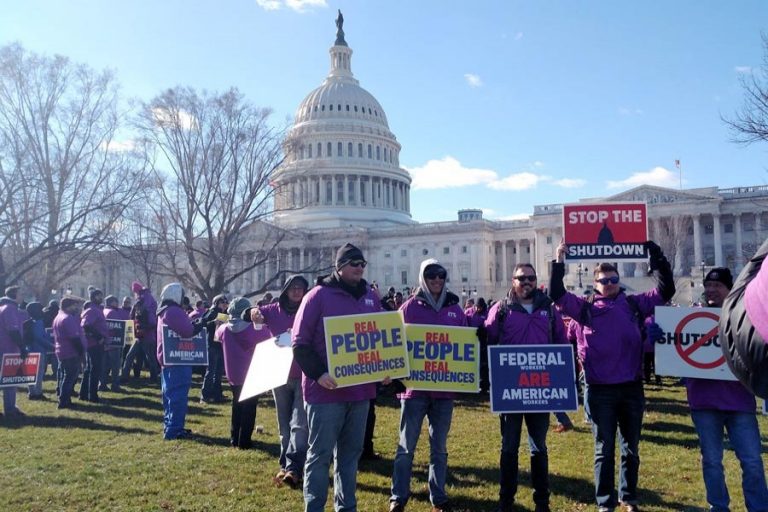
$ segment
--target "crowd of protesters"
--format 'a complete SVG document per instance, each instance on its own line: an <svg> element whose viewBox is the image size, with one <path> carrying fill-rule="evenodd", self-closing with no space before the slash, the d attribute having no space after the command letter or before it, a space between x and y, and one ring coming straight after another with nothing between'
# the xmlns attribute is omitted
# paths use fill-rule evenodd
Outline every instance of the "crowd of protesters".
<svg viewBox="0 0 768 512"><path fill-rule="evenodd" d="M448 271L434 258L421 262L418 285L401 293L392 288L382 295L362 278L367 263L361 250L349 243L339 249L331 275L319 277L313 288L303 276L288 276L278 298L267 295L255 305L245 298L217 295L210 304L201 300L192 307L180 283L170 283L161 290L159 305L148 288L134 281L132 297L117 298L91 286L87 301L69 295L44 307L36 301L21 305L18 287L10 286L0 300L0 353L42 353L37 382L29 387L29 400L44 400L42 381L49 363L55 376L58 409L73 408L73 394L83 401L100 403L99 391L123 392L123 384L146 367L151 383L160 384L163 409L163 438L171 441L194 435L184 426L194 367L163 364L164 326L185 339L207 329L208 364L203 377L200 403L228 403L222 384L225 376L232 394L230 444L239 449L251 449L258 397L239 400L256 345L274 337L292 345L293 361L286 383L273 390L280 444L276 482L303 489L306 512L326 510L329 468L333 459L334 510L356 511L357 461L371 455L376 395L382 387L395 390L401 406L389 504L390 512L405 511L410 495L414 455L425 417L429 428L429 466L427 486L433 512L452 510L446 487L449 437L455 393L407 390L397 379L340 388L327 367L324 318L400 309L406 323L474 327L481 346L480 391L489 392L487 345L573 344L581 384L586 424L590 423L594 439L595 498L599 512L640 510L638 494L642 421L645 407L644 383L650 383L653 372L653 346L665 334L654 321L654 307L669 303L676 290L671 268L658 245L647 241L650 271L656 276L657 287L645 293L627 294L616 266L605 262L595 266L593 294L577 296L563 286L565 245L560 243L547 288L538 282L535 266L524 262L515 267L508 293L495 302L477 298L464 303L447 288ZM739 382L686 378L685 382L692 419L700 442L706 499L712 511L729 511L730 501L722 463L725 432L741 464L744 499L747 511L768 511L768 498L753 391ZM499 500L497 512L515 511L522 425L526 424L535 512L550 511L549 459L546 439L550 424L549 413L500 414ZM734 283L728 268L714 268L705 276L704 306L722 307ZM109 320L134 320L135 343L123 349L107 344ZM16 387L3 387L3 412L7 418L24 418L16 403ZM557 413L556 433L574 429L566 413ZM753 310L765 308L761 290L750 295ZM619 486L615 485L615 443L619 443ZM763 318L752 322L768 333Z"/></svg>

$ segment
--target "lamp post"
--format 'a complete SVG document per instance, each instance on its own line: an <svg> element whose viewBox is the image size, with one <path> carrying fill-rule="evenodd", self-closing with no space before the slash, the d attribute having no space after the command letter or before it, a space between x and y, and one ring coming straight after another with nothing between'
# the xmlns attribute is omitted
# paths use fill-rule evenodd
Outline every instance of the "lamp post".
<svg viewBox="0 0 768 512"><path fill-rule="evenodd" d="M704 260L703 259L700 263L700 268L702 276L702 287L704 284L704 280L706 276L705 277L706 264Z"/></svg>
<svg viewBox="0 0 768 512"><path fill-rule="evenodd" d="M582 276L582 275L586 275L587 271L586 266L581 263L579 263L577 267L578 283L578 285L579 289L583 289Z"/></svg>

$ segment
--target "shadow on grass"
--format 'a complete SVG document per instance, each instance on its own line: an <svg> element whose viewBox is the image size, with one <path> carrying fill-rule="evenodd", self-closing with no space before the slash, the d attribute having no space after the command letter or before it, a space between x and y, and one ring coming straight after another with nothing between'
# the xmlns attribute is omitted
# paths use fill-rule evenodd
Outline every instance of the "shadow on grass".
<svg viewBox="0 0 768 512"><path fill-rule="evenodd" d="M675 434L683 434L693 436L697 435L696 434L695 428L691 425L676 423L665 421L654 421L650 422L644 422L642 429L644 439L647 432L655 432Z"/></svg>
<svg viewBox="0 0 768 512"><path fill-rule="evenodd" d="M30 415L23 418L0 421L3 427L11 429L17 429L27 427L69 429L79 429L114 432L128 434L154 434L154 432L143 429L112 425L107 425L99 423L93 419L88 418L61 416L34 416ZM86 411L83 407L76 407L72 410L79 411Z"/></svg>
<svg viewBox="0 0 768 512"><path fill-rule="evenodd" d="M648 400L646 404L645 412L684 416L690 416L690 407L686 401L678 400L672 400L661 398L655 398L657 399Z"/></svg>

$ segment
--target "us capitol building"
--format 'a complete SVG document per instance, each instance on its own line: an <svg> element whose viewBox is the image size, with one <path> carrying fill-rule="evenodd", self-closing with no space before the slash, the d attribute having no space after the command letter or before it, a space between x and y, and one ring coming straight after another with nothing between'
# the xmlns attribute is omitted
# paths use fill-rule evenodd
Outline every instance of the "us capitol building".
<svg viewBox="0 0 768 512"><path fill-rule="evenodd" d="M537 205L527 220L499 221L484 219L480 209L460 209L456 220L428 223L416 223L410 215L410 174L399 165L401 146L390 128L384 109L372 94L360 86L352 71L352 50L345 40L340 17L336 41L330 49L330 73L299 105L285 145L286 160L274 176L276 226L287 231L276 252L262 265L243 277L228 293L236 296L258 288L278 270L304 270L307 278L314 278L318 269L332 265L337 247L348 241L362 249L369 263L364 277L384 290L391 286L399 290L417 285L419 262L428 257L438 258L449 272L449 289L466 298L479 296L500 298L508 288L515 263L532 262L539 275L539 285L548 283L548 265L562 236L562 204ZM768 234L768 185L722 189L715 187L680 190L644 185L609 197L584 199L590 201L645 201L648 205L650 238L660 244L672 263L678 280L677 302L686 303L696 299L702 291L702 275L710 266L727 266L737 272ZM133 276L127 269L118 276L107 276L102 271L86 272L72 288L76 292L92 283L110 292L127 288ZM620 268L624 287L646 290L651 284L645 276L646 264L623 264ZM566 276L566 286L578 291L592 286L592 270L571 263ZM245 259L258 254L259 249L242 248Z"/></svg>

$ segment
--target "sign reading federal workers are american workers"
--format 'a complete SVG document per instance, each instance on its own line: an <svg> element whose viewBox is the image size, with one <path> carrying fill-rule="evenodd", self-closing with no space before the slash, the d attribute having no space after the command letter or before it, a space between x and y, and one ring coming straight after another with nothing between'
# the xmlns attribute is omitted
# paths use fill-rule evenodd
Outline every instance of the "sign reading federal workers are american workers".
<svg viewBox="0 0 768 512"><path fill-rule="evenodd" d="M324 318L325 337L329 374L336 380L338 387L346 387L354 385L381 381L387 376L394 379L408 376L408 357L404 325L400 311L329 317Z"/></svg>
<svg viewBox="0 0 768 512"><path fill-rule="evenodd" d="M408 378L402 381L407 388L418 390L454 392L470 392L475 393L479 391L479 355L480 347L475 328L434 325L405 324L406 332L410 373Z"/></svg>
<svg viewBox="0 0 768 512"><path fill-rule="evenodd" d="M177 366L181 365L194 366L208 366L207 334L207 330L204 328L197 334L191 338L182 338L175 332L166 325L163 326L163 366Z"/></svg>
<svg viewBox="0 0 768 512"><path fill-rule="evenodd" d="M130 336L132 336L133 330L133 320L127 320L107 319L106 321L109 332L109 336L105 341L105 348L121 348L126 344L133 344L128 342Z"/></svg>
<svg viewBox="0 0 768 512"><path fill-rule="evenodd" d="M582 261L620 261L627 262L634 261L641 262L647 259L647 251L643 245L648 238L647 206L642 202L624 202L620 203L583 203L563 205L563 229L564 241L568 247L565 258L567 262Z"/></svg>
<svg viewBox="0 0 768 512"><path fill-rule="evenodd" d="M497 345L488 347L491 390L491 410L495 413L513 413L575 411L578 407L574 359L572 346L564 344L540 344L536 345Z"/></svg>

